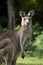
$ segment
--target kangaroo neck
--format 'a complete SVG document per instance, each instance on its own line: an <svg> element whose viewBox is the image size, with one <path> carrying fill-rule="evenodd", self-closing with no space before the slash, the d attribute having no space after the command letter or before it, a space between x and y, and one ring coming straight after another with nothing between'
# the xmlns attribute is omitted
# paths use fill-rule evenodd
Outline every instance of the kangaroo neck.
<svg viewBox="0 0 43 65"><path fill-rule="evenodd" d="M22 32L26 32L27 30L27 26L21 26L21 28Z"/></svg>

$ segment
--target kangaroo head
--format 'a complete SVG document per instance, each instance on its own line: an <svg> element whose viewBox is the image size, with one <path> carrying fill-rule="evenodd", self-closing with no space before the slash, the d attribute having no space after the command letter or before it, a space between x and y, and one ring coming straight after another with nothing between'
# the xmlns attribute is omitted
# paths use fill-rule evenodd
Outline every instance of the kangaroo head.
<svg viewBox="0 0 43 65"><path fill-rule="evenodd" d="M19 14L20 15L22 19L21 24L22 26L26 26L30 23L28 22L31 22L31 19L34 14L34 10L30 10L27 15L26 13L25 15L25 12L24 11L20 11Z"/></svg>

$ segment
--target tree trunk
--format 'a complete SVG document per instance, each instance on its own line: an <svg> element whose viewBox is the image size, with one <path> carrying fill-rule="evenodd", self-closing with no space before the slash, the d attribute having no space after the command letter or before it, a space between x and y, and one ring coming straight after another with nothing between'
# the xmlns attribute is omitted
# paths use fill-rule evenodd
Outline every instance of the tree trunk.
<svg viewBox="0 0 43 65"><path fill-rule="evenodd" d="M15 28L15 14L13 6L14 0L9 0L7 1L8 11L8 29L10 30Z"/></svg>

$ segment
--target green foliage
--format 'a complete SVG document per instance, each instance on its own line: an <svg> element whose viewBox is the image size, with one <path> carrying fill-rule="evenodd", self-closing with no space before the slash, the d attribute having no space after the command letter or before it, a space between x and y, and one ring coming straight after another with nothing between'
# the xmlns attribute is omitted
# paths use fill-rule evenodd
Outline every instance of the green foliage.
<svg viewBox="0 0 43 65"><path fill-rule="evenodd" d="M36 36L36 39L34 43L34 45L38 46L37 47L37 49L42 49L43 51L43 30L40 35L39 34L37 38Z"/></svg>
<svg viewBox="0 0 43 65"><path fill-rule="evenodd" d="M33 53L32 51L33 56L37 56L42 57L43 55L43 32L42 30L39 36L38 34L37 38L36 36L34 42L31 43L33 43L31 48L32 48Z"/></svg>

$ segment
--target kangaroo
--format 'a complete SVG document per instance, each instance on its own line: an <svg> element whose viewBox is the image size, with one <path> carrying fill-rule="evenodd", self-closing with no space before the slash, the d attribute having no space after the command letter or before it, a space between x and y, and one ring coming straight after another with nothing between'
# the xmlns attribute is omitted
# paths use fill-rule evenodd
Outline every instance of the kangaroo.
<svg viewBox="0 0 43 65"><path fill-rule="evenodd" d="M25 51L28 46L29 42L30 43L32 35L32 17L34 14L34 10L30 10L32 11L29 11L27 15L26 15L24 11L20 11L19 14L20 15L22 20L21 21L21 28L18 30L11 30L6 33L0 37L0 60L4 60L6 63L6 65L16 65L16 61L18 56L19 56L19 55L21 51L21 55L23 59L25 55Z"/></svg>

